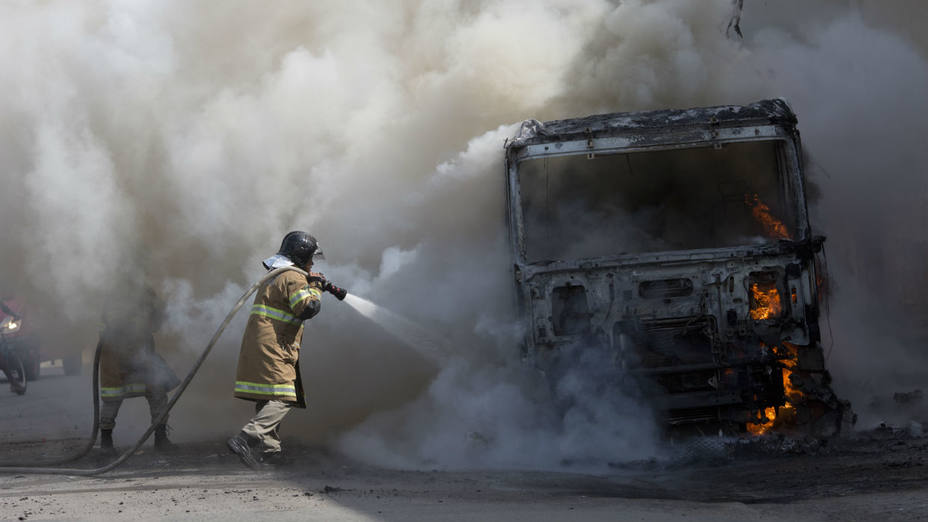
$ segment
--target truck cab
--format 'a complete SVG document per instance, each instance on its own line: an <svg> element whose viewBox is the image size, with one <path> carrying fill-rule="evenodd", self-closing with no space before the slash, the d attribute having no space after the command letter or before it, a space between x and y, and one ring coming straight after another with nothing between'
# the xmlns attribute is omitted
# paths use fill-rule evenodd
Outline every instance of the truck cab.
<svg viewBox="0 0 928 522"><path fill-rule="evenodd" d="M722 432L759 434L775 429L829 435L850 419L848 405L833 394L825 367L820 330L823 237L813 235L808 212L797 118L785 100L771 99L747 105L610 114L544 122L526 120L505 147L509 231L517 305L525 328L523 357L547 373L563 361L565 352L594 350L607 355L611 378L632 382L643 390L665 424L677 428L712 426Z"/></svg>

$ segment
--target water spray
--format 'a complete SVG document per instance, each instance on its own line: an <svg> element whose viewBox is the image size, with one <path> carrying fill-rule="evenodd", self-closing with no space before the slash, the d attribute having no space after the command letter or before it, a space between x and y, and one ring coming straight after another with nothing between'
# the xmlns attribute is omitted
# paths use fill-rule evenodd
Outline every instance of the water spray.
<svg viewBox="0 0 928 522"><path fill-rule="evenodd" d="M432 361L437 362L447 357L452 351L452 346L447 340L439 337L414 322L371 301L352 294L347 296L346 303L365 317L379 325L389 333Z"/></svg>

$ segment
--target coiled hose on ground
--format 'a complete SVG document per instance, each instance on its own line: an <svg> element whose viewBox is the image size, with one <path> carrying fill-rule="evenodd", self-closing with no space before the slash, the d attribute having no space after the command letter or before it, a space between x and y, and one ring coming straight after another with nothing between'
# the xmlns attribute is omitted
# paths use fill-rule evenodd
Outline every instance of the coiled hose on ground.
<svg viewBox="0 0 928 522"><path fill-rule="evenodd" d="M0 464L0 473L35 474L49 474L89 476L105 473L117 467L127 460L142 446L155 430L157 426L165 422L171 409L184 392L222 334L234 316L250 296L279 274L289 270L308 275L304 270L291 266L274 269L269 272L252 286L237 302L227 315L176 391L168 402L164 411L148 428L135 444L113 461L102 467L86 469L78 468L46 467L44 466L56 466L77 460L89 453L96 441L99 424L99 366L102 344L98 343L94 356L92 385L93 409L92 432L88 443L73 455L41 462L9 462Z"/></svg>

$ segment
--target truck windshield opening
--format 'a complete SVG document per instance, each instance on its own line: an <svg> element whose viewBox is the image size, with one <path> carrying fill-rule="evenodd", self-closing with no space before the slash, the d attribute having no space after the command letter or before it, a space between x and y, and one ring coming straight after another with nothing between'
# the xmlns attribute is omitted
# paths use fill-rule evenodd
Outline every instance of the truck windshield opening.
<svg viewBox="0 0 928 522"><path fill-rule="evenodd" d="M796 195L789 192L791 186L778 162L778 145L775 141L727 143L720 148L703 147L593 156L577 155L524 160L518 168L527 261L566 260L640 253L740 246L794 238L797 226L795 208Z"/></svg>

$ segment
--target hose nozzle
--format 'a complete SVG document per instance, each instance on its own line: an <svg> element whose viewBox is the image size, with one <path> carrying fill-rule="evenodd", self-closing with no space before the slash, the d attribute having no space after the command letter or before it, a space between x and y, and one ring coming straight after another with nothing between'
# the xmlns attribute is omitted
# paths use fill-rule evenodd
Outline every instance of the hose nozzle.
<svg viewBox="0 0 928 522"><path fill-rule="evenodd" d="M348 293L345 289L336 286L330 282L327 281L323 286L323 290L330 293L334 296L339 300L344 300Z"/></svg>

